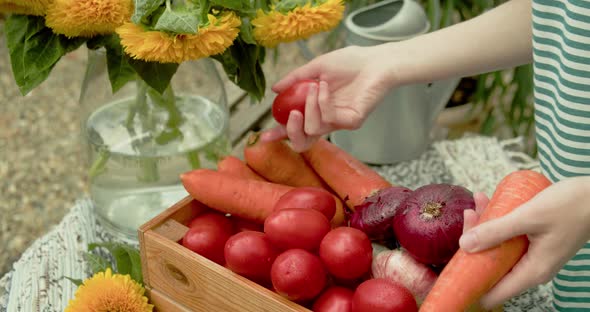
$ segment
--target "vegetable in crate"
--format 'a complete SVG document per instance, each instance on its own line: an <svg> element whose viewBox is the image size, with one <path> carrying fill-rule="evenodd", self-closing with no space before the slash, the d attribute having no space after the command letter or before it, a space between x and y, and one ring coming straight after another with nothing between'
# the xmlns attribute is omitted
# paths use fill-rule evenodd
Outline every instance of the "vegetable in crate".
<svg viewBox="0 0 590 312"><path fill-rule="evenodd" d="M332 143L322 138L320 138L310 149L302 153L305 159L314 170L344 202L350 209L354 209L354 207L363 203L365 199L381 190L393 186L389 182L368 166Z"/></svg>
<svg viewBox="0 0 590 312"><path fill-rule="evenodd" d="M475 204L472 193L462 186L446 184L429 184L416 189L404 202L403 206L398 209L393 219L393 227L395 236L400 245L419 261L425 264L440 266L446 264L459 248L459 239L462 233L463 225L463 210L468 209L475 209Z"/></svg>
<svg viewBox="0 0 590 312"><path fill-rule="evenodd" d="M319 257L303 249L290 249L280 254L274 262L271 268L271 276L272 284L276 292L285 297L293 301L300 301L310 300L318 296L327 284L327 273Z"/></svg>
<svg viewBox="0 0 590 312"><path fill-rule="evenodd" d="M355 291L352 303L352 312L418 312L417 304L410 291L398 283L382 278L373 278L362 283Z"/></svg>
<svg viewBox="0 0 590 312"><path fill-rule="evenodd" d="M244 155L246 162L255 172L273 183L282 184L294 187L315 187L330 190L328 186L322 179L309 165L301 155L293 150L286 142L281 140L266 142L260 142L260 133L253 133L248 140L248 144L244 149ZM333 194L336 205L336 210L335 217L331 220L334 225L340 225L344 220L343 204L340 198Z"/></svg>
<svg viewBox="0 0 590 312"><path fill-rule="evenodd" d="M331 230L330 222L322 213L316 210L308 209L288 208L273 212L266 220L264 224L264 231L269 239L274 245L283 250L298 248L304 249L310 251L316 251L325 235Z"/></svg>
<svg viewBox="0 0 590 312"><path fill-rule="evenodd" d="M229 174L209 169L198 169L187 172L181 175L181 180L185 189L196 200L215 210L248 220L257 222L262 224L267 217L273 212L275 205L281 196L293 189L293 187L264 181L259 181L250 179L238 178Z"/></svg>
<svg viewBox="0 0 590 312"><path fill-rule="evenodd" d="M444 312L449 311L463 311L475 303L509 272L526 252L528 247L528 239L524 234L508 240L497 246L477 253L467 253L459 249L442 271L439 276L433 288L429 293L419 310L425 312L436 311ZM520 170L507 175L498 185L490 201L479 218L478 224L503 216L530 200L539 193L551 185L550 181L540 173L528 170Z"/></svg>
<svg viewBox="0 0 590 312"><path fill-rule="evenodd" d="M354 212L348 212L348 217L350 220L350 227L356 228L366 233L371 239L380 241L393 238L392 220L396 212L405 199L410 195L412 191L406 187L398 186L393 186L384 189L377 193L369 197L361 204L355 207Z"/></svg>
<svg viewBox="0 0 590 312"><path fill-rule="evenodd" d="M262 181L266 181L263 177L259 175L255 172L244 162L238 158L234 156L228 155L219 160L217 164L217 171L224 173L228 173L237 177L257 180Z"/></svg>
<svg viewBox="0 0 590 312"><path fill-rule="evenodd" d="M314 209L324 214L328 220L332 220L336 212L336 201L334 198L333 194L324 189L315 187L298 187L283 195L275 205L275 211L283 209L291 208Z"/></svg>
<svg viewBox="0 0 590 312"><path fill-rule="evenodd" d="M365 233L357 229L346 227L339 227L332 230L325 236L321 242L319 250L319 255L327 270L336 278L349 280L359 278L370 271L373 253L371 241Z"/></svg>
<svg viewBox="0 0 590 312"><path fill-rule="evenodd" d="M264 233L253 231L244 231L231 236L227 241L225 245L224 252L226 263L226 267L233 271L258 283L267 285L266 284L270 283L270 272L272 264L280 252L266 237Z"/></svg>
<svg viewBox="0 0 590 312"><path fill-rule="evenodd" d="M371 273L374 278L384 278L398 283L402 285L410 291L418 302L422 302L433 286L437 278L437 274L428 266L417 261L405 251L401 249L396 249L392 250L386 249L374 255L372 264Z"/></svg>
<svg viewBox="0 0 590 312"><path fill-rule="evenodd" d="M202 256L221 265L225 265L224 249L226 242L234 234L234 227L230 220L226 217L218 213L206 213L197 217L191 221L189 230L185 234L182 240L182 245Z"/></svg>
<svg viewBox="0 0 590 312"><path fill-rule="evenodd" d="M313 304L312 309L313 312L351 312L352 308L352 299L354 294L353 290L344 287L336 286L330 286L317 298Z"/></svg>

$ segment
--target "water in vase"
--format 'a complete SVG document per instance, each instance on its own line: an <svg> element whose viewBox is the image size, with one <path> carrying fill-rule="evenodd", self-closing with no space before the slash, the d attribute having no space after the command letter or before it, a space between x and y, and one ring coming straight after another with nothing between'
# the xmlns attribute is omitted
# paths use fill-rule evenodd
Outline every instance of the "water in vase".
<svg viewBox="0 0 590 312"><path fill-rule="evenodd" d="M85 125L90 160L92 165L89 172L90 192L101 223L110 230L124 239L135 241L137 237L137 229L144 223L188 194L180 182L179 175L194 168L214 168L218 157L227 154L230 148L227 131L229 122L227 112L221 107L205 98L197 96L176 96L175 116L182 116L182 122L170 122L171 116L169 109L153 109L148 113L133 106L137 104L134 99L121 100L105 106L91 114Z"/></svg>

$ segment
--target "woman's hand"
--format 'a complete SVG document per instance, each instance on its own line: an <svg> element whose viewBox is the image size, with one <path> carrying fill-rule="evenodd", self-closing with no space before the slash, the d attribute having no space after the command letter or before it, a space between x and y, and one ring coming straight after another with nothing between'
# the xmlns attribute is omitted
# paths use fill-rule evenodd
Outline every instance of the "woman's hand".
<svg viewBox="0 0 590 312"><path fill-rule="evenodd" d="M319 86L310 88L306 101L305 116L296 110L291 112L286 126L278 126L262 134L260 140L271 140L288 137L294 150L300 152L309 148L319 136L341 129L358 129L387 91L394 85L395 79L394 71L386 60L392 57L386 53L385 45L373 47L347 47L319 56L307 64L291 72L273 86L273 92L281 92L297 81L305 79L316 79L320 81Z"/></svg>
<svg viewBox="0 0 590 312"><path fill-rule="evenodd" d="M550 186L528 202L503 217L486 222L474 227L477 222L479 215L488 203L487 197L480 193L475 193L476 210L466 210L464 214L464 233L460 240L460 247L468 252L474 252L495 246L513 237L527 234L530 244L527 252L507 275L500 281L481 299L481 303L484 308L491 309L527 289L550 281L558 272L590 238L590 207L587 201L590 190L590 177L577 177L567 179Z"/></svg>

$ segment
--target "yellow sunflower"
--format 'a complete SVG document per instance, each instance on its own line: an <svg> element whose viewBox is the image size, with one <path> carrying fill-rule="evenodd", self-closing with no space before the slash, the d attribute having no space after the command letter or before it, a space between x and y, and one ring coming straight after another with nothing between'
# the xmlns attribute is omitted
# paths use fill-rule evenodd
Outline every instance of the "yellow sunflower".
<svg viewBox="0 0 590 312"><path fill-rule="evenodd" d="M329 30L338 25L342 18L345 7L342 0L328 0L320 4L314 6L309 2L302 6L297 7L285 14L275 10L274 6L268 13L258 9L256 18L251 21L254 28L254 36L258 43L266 47L272 48L283 42L290 42L301 39L305 39L317 33Z"/></svg>
<svg viewBox="0 0 590 312"><path fill-rule="evenodd" d="M109 268L106 271L97 273L92 277L84 281L83 285L80 285L75 294L75 298L70 301L64 312L94 312L107 311L130 312L149 312L153 311L153 305L148 304L148 299L144 295L144 289L127 275L113 274Z"/></svg>
<svg viewBox="0 0 590 312"><path fill-rule="evenodd" d="M233 12L224 14L219 19L213 15L208 15L209 24L205 27L199 28L197 34L170 34L165 32L145 30L142 27L132 23L127 23L115 30L119 35L125 51L134 58L149 61L153 61L163 63L180 63L184 61L197 59L222 53L230 46L238 35L241 21Z"/></svg>
<svg viewBox="0 0 590 312"><path fill-rule="evenodd" d="M46 19L46 24L56 33L65 35L69 37L91 37L97 35L113 33L116 28L129 20L133 12L133 0L55 0L53 4L48 8Z"/></svg>
<svg viewBox="0 0 590 312"><path fill-rule="evenodd" d="M54 0L0 0L0 12L16 14L32 15L41 16L45 15L47 10L48 5Z"/></svg>

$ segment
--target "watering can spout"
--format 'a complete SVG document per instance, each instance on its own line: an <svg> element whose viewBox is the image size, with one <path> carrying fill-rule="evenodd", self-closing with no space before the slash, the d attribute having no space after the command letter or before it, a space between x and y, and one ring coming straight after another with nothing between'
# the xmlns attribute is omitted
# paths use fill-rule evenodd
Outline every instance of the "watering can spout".
<svg viewBox="0 0 590 312"><path fill-rule="evenodd" d="M438 116L440 112L444 109L448 101L459 84L460 78L450 78L434 82L428 86L430 99L429 106L429 111L427 123L432 124Z"/></svg>

